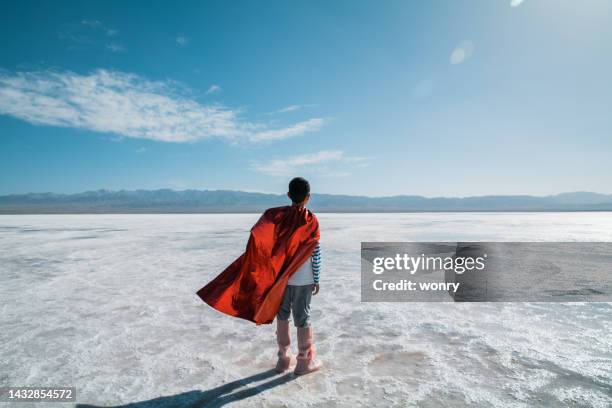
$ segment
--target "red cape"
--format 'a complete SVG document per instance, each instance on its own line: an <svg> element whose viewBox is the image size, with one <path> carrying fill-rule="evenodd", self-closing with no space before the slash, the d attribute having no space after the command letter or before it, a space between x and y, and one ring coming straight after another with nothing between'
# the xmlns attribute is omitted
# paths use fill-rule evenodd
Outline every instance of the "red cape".
<svg viewBox="0 0 612 408"><path fill-rule="evenodd" d="M317 218L307 208L295 206L285 206L266 210L251 230L250 236L245 252L230 265L218 276L197 292L198 296L209 305L221 312L260 324L272 323L277 313L289 278L305 262L310 258L320 236Z"/></svg>

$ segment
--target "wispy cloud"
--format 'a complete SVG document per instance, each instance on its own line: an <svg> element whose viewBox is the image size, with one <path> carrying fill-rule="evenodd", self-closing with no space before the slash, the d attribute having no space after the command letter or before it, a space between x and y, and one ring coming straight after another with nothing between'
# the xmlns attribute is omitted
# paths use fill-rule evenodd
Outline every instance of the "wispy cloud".
<svg viewBox="0 0 612 408"><path fill-rule="evenodd" d="M347 175L350 168L367 165L367 159L363 157L354 157L346 156L343 151L337 150L325 150L319 152L294 156L282 159L273 160L265 163L252 163L252 168L258 172L273 176L288 176L297 172L305 174L315 174L334 175L338 176L343 175Z"/></svg>
<svg viewBox="0 0 612 408"><path fill-rule="evenodd" d="M125 49L122 45L113 43L111 44L107 44L106 47L109 50L115 53L119 53L125 51Z"/></svg>
<svg viewBox="0 0 612 408"><path fill-rule="evenodd" d="M118 34L118 30L107 27L99 20L89 20L85 19L77 23L66 24L59 34L59 38L69 42L68 49L85 49L94 46L103 44L110 37L116 37ZM115 42L108 44L104 47L112 52L119 52L124 50L123 46Z"/></svg>
<svg viewBox="0 0 612 408"><path fill-rule="evenodd" d="M470 41L463 41L453 50L451 54L449 59L451 64L460 64L464 62L469 59L472 55L475 49L474 44Z"/></svg>
<svg viewBox="0 0 612 408"><path fill-rule="evenodd" d="M271 123L252 122L243 118L242 111L217 104L206 105L197 101L189 90L172 81L151 81L138 75L114 71L98 70L86 75L70 72L40 71L11 73L0 70L0 114L10 115L33 124L76 128L99 132L111 133L124 137L140 138L168 142L190 142L208 138L218 138L234 142L275 140L293 137L320 129L324 121L319 117L281 127L273 127Z"/></svg>
<svg viewBox="0 0 612 408"><path fill-rule="evenodd" d="M300 105L291 105L286 107L285 107L278 110L277 113L284 113L296 111L302 108L304 106Z"/></svg>
<svg viewBox="0 0 612 408"><path fill-rule="evenodd" d="M302 109L317 106L314 104L293 104L295 105L290 105L277 110L272 112L269 112L268 115L279 114L297 111Z"/></svg>
<svg viewBox="0 0 612 408"><path fill-rule="evenodd" d="M215 84L212 84L206 92L207 95L218 93L222 91L222 88L219 86Z"/></svg>
<svg viewBox="0 0 612 408"><path fill-rule="evenodd" d="M83 20L82 19L81 24L95 30L104 28L103 27L103 25L100 21L96 20Z"/></svg>
<svg viewBox="0 0 612 408"><path fill-rule="evenodd" d="M315 118L300 122L293 125L279 129L271 129L258 131L250 138L254 141L264 141L285 139L300 135L309 132L317 131L321 129L325 123L325 119L321 118Z"/></svg>
<svg viewBox="0 0 612 408"><path fill-rule="evenodd" d="M512 8L513 7L517 7L523 3L525 1L523 0L511 0L510 4Z"/></svg>
<svg viewBox="0 0 612 408"><path fill-rule="evenodd" d="M180 35L176 37L176 41L179 46L184 47L188 45L190 41L190 39L186 36Z"/></svg>
<svg viewBox="0 0 612 408"><path fill-rule="evenodd" d="M110 37L118 34L118 30L106 27L101 21L97 20L82 20L81 25L86 27L93 31L98 31Z"/></svg>

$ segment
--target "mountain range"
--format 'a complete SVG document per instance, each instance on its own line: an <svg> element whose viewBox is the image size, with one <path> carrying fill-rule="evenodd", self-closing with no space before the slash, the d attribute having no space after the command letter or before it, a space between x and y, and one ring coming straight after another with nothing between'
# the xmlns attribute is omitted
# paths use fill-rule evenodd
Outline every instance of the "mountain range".
<svg viewBox="0 0 612 408"><path fill-rule="evenodd" d="M270 207L285 205L289 202L285 195L225 190L188 190L178 191L167 189L152 190L118 191L104 190L90 191L74 194L34 193L0 196L0 214L73 213L246 213L259 212ZM546 196L512 195L500 195L465 197L438 197L430 198L413 195L403 195L383 197L375 197L323 194L313 194L309 206L314 212L443 212L466 211L612 211L612 194L603 194L588 192L573 192Z"/></svg>

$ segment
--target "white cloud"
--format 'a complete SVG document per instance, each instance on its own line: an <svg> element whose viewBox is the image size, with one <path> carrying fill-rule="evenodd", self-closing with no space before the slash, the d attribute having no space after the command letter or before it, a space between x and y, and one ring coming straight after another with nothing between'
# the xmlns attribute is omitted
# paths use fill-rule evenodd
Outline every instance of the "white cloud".
<svg viewBox="0 0 612 408"><path fill-rule="evenodd" d="M471 57L474 51L475 47L473 43L469 41L463 41L453 50L450 56L450 64L460 64L464 62Z"/></svg>
<svg viewBox="0 0 612 408"><path fill-rule="evenodd" d="M325 122L325 120L321 118L312 118L281 129L271 129L258 131L252 135L251 139L255 141L278 140L293 137L308 132L317 131L321 129Z"/></svg>
<svg viewBox="0 0 612 408"><path fill-rule="evenodd" d="M189 91L172 81L151 81L137 75L115 71L97 70L86 76L71 72L39 71L10 73L0 70L0 114L9 115L37 125L48 125L84 129L92 131L110 133L124 137L138 138L169 142L190 142L210 138L218 138L234 142L243 141L256 141L284 139L320 129L324 119L315 118L274 129L269 123L257 123L246 120L241 116L241 111L217 104L205 105L194 99Z"/></svg>
<svg viewBox="0 0 612 408"><path fill-rule="evenodd" d="M68 49L74 50L79 49L86 49L93 46L103 45L108 37L116 37L118 34L118 30L107 27L100 20L82 20L78 23L71 23L65 24L59 34L60 38L69 42ZM124 47L116 43L112 43L105 46L108 50L115 52L124 51Z"/></svg>
<svg viewBox="0 0 612 408"><path fill-rule="evenodd" d="M510 4L512 8L513 7L517 7L523 3L525 1L523 0L511 0Z"/></svg>
<svg viewBox="0 0 612 408"><path fill-rule="evenodd" d="M106 47L109 50L115 53L123 52L125 49L122 45L113 43L111 44L107 44Z"/></svg>
<svg viewBox="0 0 612 408"><path fill-rule="evenodd" d="M209 87L209 88L206 92L207 95L221 92L222 90L223 89L219 86L215 84L214 84Z"/></svg>
<svg viewBox="0 0 612 408"><path fill-rule="evenodd" d="M291 105L289 106L288 106L278 110L277 113L285 113L295 111L300 109L304 106L300 105Z"/></svg>
<svg viewBox="0 0 612 408"><path fill-rule="evenodd" d="M183 47L188 45L190 41L191 40L187 37L181 35L176 37L176 41L179 46Z"/></svg>
<svg viewBox="0 0 612 408"><path fill-rule="evenodd" d="M345 155L344 152L337 150L321 151L314 153L292 156L285 159L279 159L264 163L256 163L252 164L252 168L258 172L273 176L287 176L298 172L306 174L345 175L349 174L345 168L366 165L367 159L362 157L350 157Z"/></svg>
<svg viewBox="0 0 612 408"><path fill-rule="evenodd" d="M295 105L291 105L287 106L275 111L266 113L266 115L272 115L286 113L297 111L302 109L317 106L314 104L293 104Z"/></svg>
<svg viewBox="0 0 612 408"><path fill-rule="evenodd" d="M104 27L102 23L100 21L96 20L82 20L81 23L82 24L92 29L101 29Z"/></svg>
<svg viewBox="0 0 612 408"><path fill-rule="evenodd" d="M106 27L101 21L97 20L82 20L81 23L84 26L92 30L97 31L102 31L108 36L114 36L118 34L118 30Z"/></svg>

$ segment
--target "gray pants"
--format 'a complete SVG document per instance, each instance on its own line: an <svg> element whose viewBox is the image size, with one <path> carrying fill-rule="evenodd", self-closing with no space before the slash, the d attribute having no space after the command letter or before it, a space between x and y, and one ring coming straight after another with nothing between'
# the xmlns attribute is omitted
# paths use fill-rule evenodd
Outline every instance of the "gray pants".
<svg viewBox="0 0 612 408"><path fill-rule="evenodd" d="M277 315L277 319L285 321L289 319L292 311L295 326L303 328L310 326L310 304L312 296L313 284L299 286L287 285L282 302Z"/></svg>

